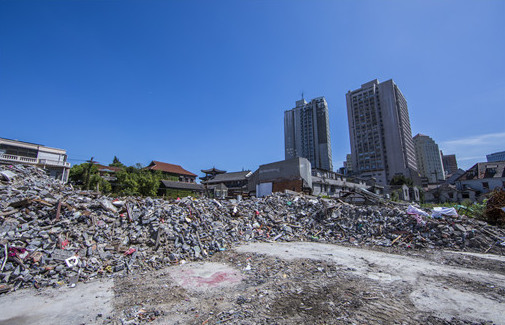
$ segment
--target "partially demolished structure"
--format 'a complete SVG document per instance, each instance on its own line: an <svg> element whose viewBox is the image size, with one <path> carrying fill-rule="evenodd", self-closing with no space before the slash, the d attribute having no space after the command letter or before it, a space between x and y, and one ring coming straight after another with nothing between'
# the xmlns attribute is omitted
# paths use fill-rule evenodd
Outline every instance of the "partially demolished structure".
<svg viewBox="0 0 505 325"><path fill-rule="evenodd" d="M299 194L277 193L261 198L254 198L242 201L186 198L173 201L158 199L133 197L113 198L87 191L77 191L70 186L48 177L42 169L17 165L0 167L0 239L0 290L6 291L28 286L34 287L72 285L78 282L119 272L131 273L186 261L203 259L217 252L229 249L239 242L256 241L311 241L365 245L396 246L401 249L438 248L504 254L505 231L484 222L462 216L444 216L439 219L424 217L422 213L402 205L383 202L380 196L362 189L360 193L375 205L358 206L337 200L319 199Z"/></svg>

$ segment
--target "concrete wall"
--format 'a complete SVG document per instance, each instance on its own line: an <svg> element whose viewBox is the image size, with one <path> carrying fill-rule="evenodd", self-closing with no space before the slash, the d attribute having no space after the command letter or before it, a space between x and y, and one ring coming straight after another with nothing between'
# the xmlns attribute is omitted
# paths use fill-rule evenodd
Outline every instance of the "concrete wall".
<svg viewBox="0 0 505 325"><path fill-rule="evenodd" d="M496 188L504 188L505 177L500 177L502 178L493 178L481 179L471 180L457 181L456 183L458 187L459 191L460 190L464 189L465 185L473 189L482 193L487 193L494 190ZM490 185L486 189L482 184L486 182Z"/></svg>

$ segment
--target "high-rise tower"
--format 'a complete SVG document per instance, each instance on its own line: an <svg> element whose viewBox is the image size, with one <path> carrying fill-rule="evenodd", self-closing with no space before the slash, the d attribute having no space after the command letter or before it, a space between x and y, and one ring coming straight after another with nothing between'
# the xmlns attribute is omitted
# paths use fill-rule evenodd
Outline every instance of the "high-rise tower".
<svg viewBox="0 0 505 325"><path fill-rule="evenodd" d="M303 99L296 101L296 105L293 109L285 111L284 116L285 150L285 159L290 159L296 157L302 157L306 158L310 161L313 168L328 170L333 170L332 161L328 106L324 97L317 97L308 103Z"/></svg>
<svg viewBox="0 0 505 325"><path fill-rule="evenodd" d="M413 139L416 152L417 165L419 173L424 177L428 178L428 182L433 184L445 179L442 157L441 153L438 146L433 139L428 136L421 134L417 134Z"/></svg>
<svg viewBox="0 0 505 325"><path fill-rule="evenodd" d="M381 83L377 79L364 84L358 90L350 91L346 94L352 160L354 173L364 178L375 178L379 184L387 185L395 175L403 175L414 180L418 179L416 160L407 104L403 95L392 79Z"/></svg>

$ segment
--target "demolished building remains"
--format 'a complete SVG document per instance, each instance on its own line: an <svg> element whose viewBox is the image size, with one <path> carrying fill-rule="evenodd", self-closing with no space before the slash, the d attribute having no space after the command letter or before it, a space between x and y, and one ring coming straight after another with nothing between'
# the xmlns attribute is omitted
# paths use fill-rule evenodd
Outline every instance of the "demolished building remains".
<svg viewBox="0 0 505 325"><path fill-rule="evenodd" d="M95 192L77 190L47 176L44 170L34 167L14 165L0 167L0 239L0 283L3 291L31 286L35 287L71 285L94 278L121 273L134 273L140 270L153 269L190 260L199 260L232 247L238 243L252 241L308 241L405 248L437 248L503 254L505 231L481 221L457 215L439 215L435 218L427 217L427 212L397 204L383 203L378 205L358 206L336 200L320 199L299 194L277 193L260 198L239 201L188 197L171 201L147 197L133 197L111 198ZM258 181L270 181L272 188L285 185L267 177L273 168L285 168L277 164L264 165L263 173L257 173ZM369 192L368 197L373 198L375 194Z"/></svg>

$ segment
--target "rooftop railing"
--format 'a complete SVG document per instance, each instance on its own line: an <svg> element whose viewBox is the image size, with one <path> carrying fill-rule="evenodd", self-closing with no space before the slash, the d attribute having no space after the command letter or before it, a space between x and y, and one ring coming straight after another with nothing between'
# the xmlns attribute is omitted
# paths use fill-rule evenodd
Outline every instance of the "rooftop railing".
<svg viewBox="0 0 505 325"><path fill-rule="evenodd" d="M0 160L9 162L34 165L52 166L68 168L70 167L70 163L68 162L54 160L44 159L33 158L14 155L4 154L0 154Z"/></svg>

